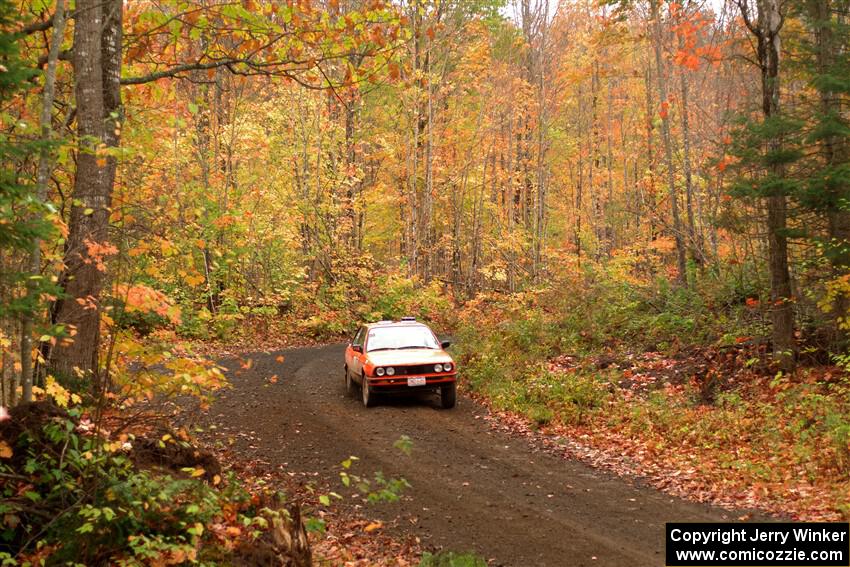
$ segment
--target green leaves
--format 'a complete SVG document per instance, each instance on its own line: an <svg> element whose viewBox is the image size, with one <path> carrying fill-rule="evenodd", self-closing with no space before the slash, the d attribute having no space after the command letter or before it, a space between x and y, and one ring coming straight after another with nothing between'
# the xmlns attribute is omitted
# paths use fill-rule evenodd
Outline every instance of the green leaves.
<svg viewBox="0 0 850 567"><path fill-rule="evenodd" d="M413 446L413 442L408 435L401 435L399 439L394 442L393 446L398 449L406 455L410 457L412 450Z"/></svg>

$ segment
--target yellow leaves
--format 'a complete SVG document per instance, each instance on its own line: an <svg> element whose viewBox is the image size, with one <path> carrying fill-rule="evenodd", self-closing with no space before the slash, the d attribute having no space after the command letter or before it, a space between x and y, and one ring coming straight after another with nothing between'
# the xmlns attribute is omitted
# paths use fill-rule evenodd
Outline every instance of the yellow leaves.
<svg viewBox="0 0 850 567"><path fill-rule="evenodd" d="M204 276L197 274L194 275L186 275L185 281L191 286L195 287L205 282Z"/></svg>
<svg viewBox="0 0 850 567"><path fill-rule="evenodd" d="M826 282L824 295L817 303L818 307L826 314L833 310L838 299L850 297L850 274L846 274ZM839 319L839 328L846 330L850 329L850 318L845 312Z"/></svg>
<svg viewBox="0 0 850 567"><path fill-rule="evenodd" d="M173 335L163 337L162 342L151 342L151 336L144 343L128 332L120 332L116 338L115 352L119 353L114 378L122 399L149 399L156 394L168 396L183 395L191 395L199 397L203 401L211 392L226 386L227 382L220 367L212 361L187 355L176 356L165 347L173 341Z"/></svg>
<svg viewBox="0 0 850 567"><path fill-rule="evenodd" d="M191 477L196 478L203 476L206 472L205 469L198 467L193 470L190 474Z"/></svg>
<svg viewBox="0 0 850 567"><path fill-rule="evenodd" d="M6 441L0 440L0 459L10 459L13 455L13 451Z"/></svg>
<svg viewBox="0 0 850 567"><path fill-rule="evenodd" d="M108 442L104 444L104 449L110 453L114 453L124 448L124 442L119 440Z"/></svg>
<svg viewBox="0 0 850 567"><path fill-rule="evenodd" d="M170 550L166 557L160 557L159 559L163 561L165 565L178 565L190 562L194 563L197 558L197 549L192 547L184 547L178 549ZM154 562L155 566L158 563Z"/></svg>
<svg viewBox="0 0 850 567"><path fill-rule="evenodd" d="M53 398L57 405L67 408L70 402L77 404L82 401L79 395L70 392L60 385L53 376L48 375L45 380L44 394Z"/></svg>
<svg viewBox="0 0 850 567"><path fill-rule="evenodd" d="M150 249L149 245L143 241L136 246L128 250L128 255L132 258L138 257L143 255L147 253Z"/></svg>

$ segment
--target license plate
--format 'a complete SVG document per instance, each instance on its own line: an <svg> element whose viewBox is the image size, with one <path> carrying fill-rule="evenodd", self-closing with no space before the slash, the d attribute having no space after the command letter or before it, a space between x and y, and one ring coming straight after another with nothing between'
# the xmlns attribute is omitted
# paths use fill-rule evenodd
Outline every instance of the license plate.
<svg viewBox="0 0 850 567"><path fill-rule="evenodd" d="M407 385L411 387L422 386L426 385L426 377L411 377L407 379Z"/></svg>

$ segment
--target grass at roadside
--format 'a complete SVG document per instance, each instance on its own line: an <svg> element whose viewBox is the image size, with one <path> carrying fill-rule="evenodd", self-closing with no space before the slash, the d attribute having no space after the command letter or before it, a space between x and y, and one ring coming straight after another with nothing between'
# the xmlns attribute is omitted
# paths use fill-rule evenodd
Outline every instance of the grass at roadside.
<svg viewBox="0 0 850 567"><path fill-rule="evenodd" d="M463 310L458 336L465 386L495 410L520 416L529 427L573 441L573 453L615 470L646 475L658 486L672 492L729 506L759 508L804 519L838 519L850 517L850 379L843 369L833 366L808 367L786 376L771 369L763 346L751 338L762 320L749 303L710 309L705 297L677 292L647 292L623 282L553 291L481 298Z"/></svg>

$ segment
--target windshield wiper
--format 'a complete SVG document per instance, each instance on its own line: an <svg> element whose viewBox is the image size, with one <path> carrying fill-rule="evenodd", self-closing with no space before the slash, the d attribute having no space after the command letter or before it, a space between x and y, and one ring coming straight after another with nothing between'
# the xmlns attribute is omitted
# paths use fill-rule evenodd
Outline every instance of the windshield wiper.
<svg viewBox="0 0 850 567"><path fill-rule="evenodd" d="M386 350L396 350L399 348L397 347L383 347L379 348L369 349L369 352L381 351Z"/></svg>
<svg viewBox="0 0 850 567"><path fill-rule="evenodd" d="M408 346L398 347L398 349L417 349L424 348L433 350L434 348L435 347L430 347L426 345L410 345Z"/></svg>

